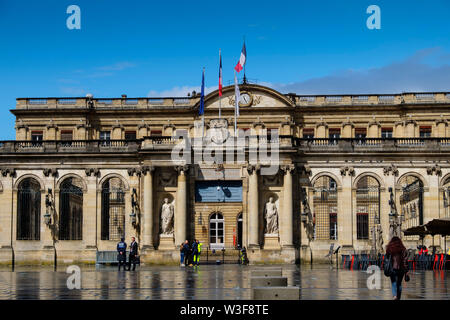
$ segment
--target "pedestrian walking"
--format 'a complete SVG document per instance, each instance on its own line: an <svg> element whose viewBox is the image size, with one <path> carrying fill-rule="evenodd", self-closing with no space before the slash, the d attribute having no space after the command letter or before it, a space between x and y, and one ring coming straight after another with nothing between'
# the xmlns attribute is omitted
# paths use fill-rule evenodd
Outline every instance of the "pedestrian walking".
<svg viewBox="0 0 450 320"><path fill-rule="evenodd" d="M247 252L245 246L241 249L240 248L239 254L240 258L239 263L243 265L247 265L249 262L247 256Z"/></svg>
<svg viewBox="0 0 450 320"><path fill-rule="evenodd" d="M191 247L192 253L192 263L193 265L197 265L198 251L198 241L199 240L195 239L192 244L192 249Z"/></svg>
<svg viewBox="0 0 450 320"><path fill-rule="evenodd" d="M181 243L180 248L180 266L184 266L184 245L185 244Z"/></svg>
<svg viewBox="0 0 450 320"><path fill-rule="evenodd" d="M386 248L386 255L390 258L390 262L392 265L392 272L389 274L392 286L392 294L394 300L400 300L402 292L402 283L403 277L405 277L405 281L409 281L408 268L407 255L407 251L400 238L395 236L391 239Z"/></svg>
<svg viewBox="0 0 450 320"><path fill-rule="evenodd" d="M137 261L138 257L138 244L135 240L135 237L131 237L130 249L129 256L128 271L132 270L131 269L131 265L133 264L133 271L135 271Z"/></svg>
<svg viewBox="0 0 450 320"><path fill-rule="evenodd" d="M117 248L118 256L117 254L118 266L118 270L120 271L122 265L123 265L123 269L126 270L126 251L127 245L124 241L124 238L121 238L120 242L117 244Z"/></svg>
<svg viewBox="0 0 450 320"><path fill-rule="evenodd" d="M183 246L184 258L184 265L187 266L189 265L190 253L190 248L188 240L185 240L185 242Z"/></svg>
<svg viewBox="0 0 450 320"><path fill-rule="evenodd" d="M201 253L202 247L203 244L197 240L196 239L197 245L197 253L196 260L195 262L197 266L199 265L199 261Z"/></svg>

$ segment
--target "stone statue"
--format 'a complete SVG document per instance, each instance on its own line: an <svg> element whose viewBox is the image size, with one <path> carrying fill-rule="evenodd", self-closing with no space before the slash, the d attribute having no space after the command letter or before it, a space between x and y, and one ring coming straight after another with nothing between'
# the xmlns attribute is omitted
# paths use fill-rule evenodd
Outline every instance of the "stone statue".
<svg viewBox="0 0 450 320"><path fill-rule="evenodd" d="M265 208L264 216L266 220L266 228L265 233L268 234L277 234L279 229L278 224L278 211L275 203L273 197L270 197L268 202L266 203Z"/></svg>
<svg viewBox="0 0 450 320"><path fill-rule="evenodd" d="M377 237L376 241L377 251L381 253L384 251L383 245L384 243L383 238L383 234L381 226L377 226Z"/></svg>
<svg viewBox="0 0 450 320"><path fill-rule="evenodd" d="M174 230L174 225L173 221L174 215L174 208L172 204L170 203L168 198L164 198L164 202L161 209L161 224L162 234L167 235L172 235Z"/></svg>

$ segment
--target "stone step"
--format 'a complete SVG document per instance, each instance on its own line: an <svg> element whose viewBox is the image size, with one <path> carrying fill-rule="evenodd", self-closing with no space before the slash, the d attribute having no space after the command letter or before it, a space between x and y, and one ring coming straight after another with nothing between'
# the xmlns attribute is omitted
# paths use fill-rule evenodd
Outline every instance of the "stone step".
<svg viewBox="0 0 450 320"><path fill-rule="evenodd" d="M264 276L252 276L251 279L251 287L268 287L277 286L275 287L287 286L287 277L275 276L268 277Z"/></svg>
<svg viewBox="0 0 450 320"><path fill-rule="evenodd" d="M276 276L274 277L281 276L282 276L282 269L271 269L268 268L264 269L256 269L251 272L251 275L255 277L271 277Z"/></svg>
<svg viewBox="0 0 450 320"><path fill-rule="evenodd" d="M256 287L252 289L253 300L300 300L300 287L294 286L285 287L284 285L279 287Z"/></svg>

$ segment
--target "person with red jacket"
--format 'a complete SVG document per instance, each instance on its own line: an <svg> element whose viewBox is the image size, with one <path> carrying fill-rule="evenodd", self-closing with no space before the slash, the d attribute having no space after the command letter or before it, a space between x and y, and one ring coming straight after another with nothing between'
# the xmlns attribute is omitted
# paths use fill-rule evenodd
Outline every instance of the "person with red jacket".
<svg viewBox="0 0 450 320"><path fill-rule="evenodd" d="M400 238L395 236L394 236L387 245L386 249L386 253L389 257L390 255L393 271L390 277L392 286L392 294L394 300L400 300L402 291L402 281L404 276L408 278L408 270L407 251Z"/></svg>

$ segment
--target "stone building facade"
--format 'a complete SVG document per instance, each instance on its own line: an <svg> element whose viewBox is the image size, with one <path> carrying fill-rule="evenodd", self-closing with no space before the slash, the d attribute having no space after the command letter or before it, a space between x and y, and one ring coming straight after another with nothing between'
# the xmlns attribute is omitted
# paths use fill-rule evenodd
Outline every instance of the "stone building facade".
<svg viewBox="0 0 450 320"><path fill-rule="evenodd" d="M195 130L202 119L198 114L200 97L197 93L185 98L92 98L18 98L16 108L10 111L16 116L16 140L0 142L0 263L95 263L97 251L114 251L119 238L136 236L141 249L141 260L145 263L177 263L179 255L178 246L186 239L198 239L207 247L216 249L246 246L252 263L323 262L331 244L341 247L340 253L380 251L394 233L402 236L402 230L438 218L449 217L450 163L449 93L409 93L386 95L301 96L294 94L282 94L268 87L245 83L240 85L242 100L236 126L248 135L240 146L234 134L234 87L225 87L220 102L217 90L206 96L204 122L207 130ZM233 161L196 162L196 155L205 151L205 142L215 138L203 133L214 128L224 140L235 142L231 150ZM265 162L251 159L251 151L277 146L276 171L264 175ZM184 147L191 151L188 158L174 158L174 149L189 138L201 144ZM266 216L276 213L278 229L267 234ZM423 242L444 249L442 238L427 236ZM423 241L417 236L403 237L408 247L414 247Z"/></svg>

